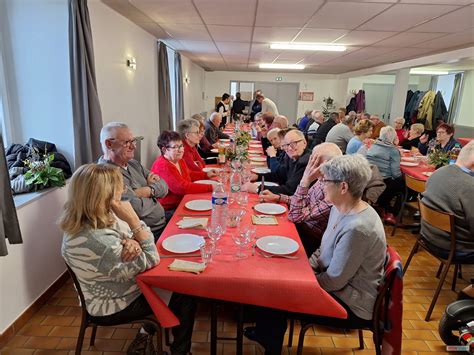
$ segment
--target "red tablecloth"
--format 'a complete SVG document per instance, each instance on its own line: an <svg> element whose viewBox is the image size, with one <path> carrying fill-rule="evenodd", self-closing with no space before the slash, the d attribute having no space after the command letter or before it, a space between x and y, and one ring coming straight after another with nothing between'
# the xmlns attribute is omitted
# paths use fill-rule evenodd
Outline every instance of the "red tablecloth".
<svg viewBox="0 0 474 355"><path fill-rule="evenodd" d="M346 311L327 293L320 287L310 266L296 230L294 224L288 221L285 214L278 217L279 226L257 226L257 236L274 235L282 235L292 238L300 244L300 249L295 253L300 259L265 258L257 252L254 256L249 255L247 259L236 260L234 256L238 248L233 242L231 236L238 229L229 228L218 244L223 254L215 256L204 272L198 275L182 272L168 271L168 265L175 259L171 258L161 259L159 265L137 276L137 282L163 327L171 327L178 324L178 320L171 312L151 287L155 286L167 290L208 298L262 306L303 313L342 318L347 317ZM161 247L162 241L171 235L182 233L205 234L203 230L195 229L179 229L175 223L182 218L179 214L193 215L192 211L186 209L184 205L187 201L195 199L210 199L210 194L196 194L185 196L165 230L157 244L161 255L171 254ZM250 195L244 222L250 223L253 207L258 201L257 195ZM200 261L200 258L189 258L185 260Z"/></svg>
<svg viewBox="0 0 474 355"><path fill-rule="evenodd" d="M470 142L470 141L474 140L474 138L457 138L457 139L460 143L463 147L464 146Z"/></svg>
<svg viewBox="0 0 474 355"><path fill-rule="evenodd" d="M428 176L422 173L427 173L435 171L435 169L431 166L424 164L421 163L420 165L414 167L410 167L401 165L400 167L402 172L403 173L417 179L427 181L429 177L430 176Z"/></svg>

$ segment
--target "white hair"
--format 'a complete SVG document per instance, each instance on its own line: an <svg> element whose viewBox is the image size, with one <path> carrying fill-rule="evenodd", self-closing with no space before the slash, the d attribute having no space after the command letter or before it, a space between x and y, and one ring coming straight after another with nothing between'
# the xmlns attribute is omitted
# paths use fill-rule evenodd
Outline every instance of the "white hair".
<svg viewBox="0 0 474 355"><path fill-rule="evenodd" d="M120 122L110 122L108 123L102 127L100 134L100 141L104 154L107 150L107 146L106 148L105 142L107 139L114 138L115 131L118 129L122 129L126 128L126 129L130 128L124 123Z"/></svg>
<svg viewBox="0 0 474 355"><path fill-rule="evenodd" d="M267 132L267 138L273 135L278 135L278 134L281 130L281 129L277 127L275 128L274 128Z"/></svg>
<svg viewBox="0 0 474 355"><path fill-rule="evenodd" d="M458 161L462 164L467 164L474 161L474 141L471 141L463 147L460 152L458 156Z"/></svg>
<svg viewBox="0 0 474 355"><path fill-rule="evenodd" d="M386 143L388 143L393 144L395 141L397 137L397 136L396 132L394 128L390 126L385 126L381 128L380 133L379 139Z"/></svg>
<svg viewBox="0 0 474 355"><path fill-rule="evenodd" d="M214 112L210 115L209 119L210 121L214 121L216 117L218 117L222 118L222 115L218 112Z"/></svg>
<svg viewBox="0 0 474 355"><path fill-rule="evenodd" d="M324 142L318 145L317 145L313 148L313 152L322 156L325 161L337 156L342 156L343 154L341 150L335 143L328 142Z"/></svg>

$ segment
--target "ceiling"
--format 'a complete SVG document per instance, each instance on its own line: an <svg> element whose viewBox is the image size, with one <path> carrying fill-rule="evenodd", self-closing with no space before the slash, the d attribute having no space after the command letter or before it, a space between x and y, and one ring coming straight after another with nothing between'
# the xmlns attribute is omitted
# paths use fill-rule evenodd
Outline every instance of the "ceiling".
<svg viewBox="0 0 474 355"><path fill-rule="evenodd" d="M250 71L265 71L257 67L259 63L296 63L307 65L303 72L323 74L338 74L471 46L474 44L474 0L248 0L101 0L106 4L189 58L194 62L207 70ZM269 44L274 42L309 42L342 44L347 46L347 52L321 52L278 50L270 49Z"/></svg>

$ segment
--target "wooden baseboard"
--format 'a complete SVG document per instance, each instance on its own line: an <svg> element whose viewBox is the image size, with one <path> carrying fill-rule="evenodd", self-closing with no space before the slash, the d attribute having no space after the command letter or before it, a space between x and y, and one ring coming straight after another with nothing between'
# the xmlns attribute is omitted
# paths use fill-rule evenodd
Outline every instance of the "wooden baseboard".
<svg viewBox="0 0 474 355"><path fill-rule="evenodd" d="M0 349L2 349L8 342L32 317L66 282L70 277L67 269L41 296L16 319L4 332L0 334Z"/></svg>

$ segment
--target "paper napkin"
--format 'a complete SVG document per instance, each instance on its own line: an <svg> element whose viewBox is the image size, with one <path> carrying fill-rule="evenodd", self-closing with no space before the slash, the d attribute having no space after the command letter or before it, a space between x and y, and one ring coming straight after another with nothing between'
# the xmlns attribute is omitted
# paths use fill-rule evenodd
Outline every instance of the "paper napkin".
<svg viewBox="0 0 474 355"><path fill-rule="evenodd" d="M182 260L176 259L168 266L169 270L176 271L188 272L198 274L204 271L206 267L206 263L200 263Z"/></svg>
<svg viewBox="0 0 474 355"><path fill-rule="evenodd" d="M277 220L274 216L258 215L252 215L252 223L256 225L278 225L278 221Z"/></svg>
<svg viewBox="0 0 474 355"><path fill-rule="evenodd" d="M177 222L177 224L181 229L192 228L202 228L202 229L206 228L208 222L208 218L203 218L187 217L183 217L183 219Z"/></svg>

